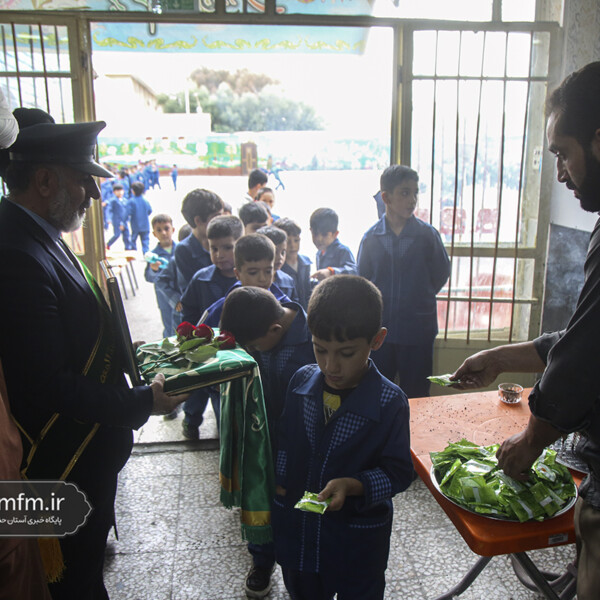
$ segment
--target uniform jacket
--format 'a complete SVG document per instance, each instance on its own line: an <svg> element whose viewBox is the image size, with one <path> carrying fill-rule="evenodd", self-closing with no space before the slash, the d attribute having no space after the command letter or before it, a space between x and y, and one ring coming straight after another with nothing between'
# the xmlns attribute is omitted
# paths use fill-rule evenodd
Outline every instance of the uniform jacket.
<svg viewBox="0 0 600 600"><path fill-rule="evenodd" d="M411 345L420 344L430 344L438 332L436 295L448 279L450 271L450 262L439 233L430 225L413 216L407 222L400 235L395 235L388 226L384 216L364 234L358 253L358 273L377 286L383 295L383 325L388 328L387 343Z"/></svg>
<svg viewBox="0 0 600 600"><path fill-rule="evenodd" d="M335 274L349 274L353 275L357 274L356 262L354 256L349 248L343 244L336 238L323 252L318 251L316 255L316 266L318 270L330 267L334 269Z"/></svg>
<svg viewBox="0 0 600 600"><path fill-rule="evenodd" d="M273 281L282 292L289 297L292 301L297 302L299 299L297 291L295 286L295 282L293 278L281 269L275 271Z"/></svg>
<svg viewBox="0 0 600 600"><path fill-rule="evenodd" d="M236 278L225 277L219 269L213 264L196 272L182 296L182 321L187 321L195 325L199 321L206 309L218 300L226 295Z"/></svg>
<svg viewBox="0 0 600 600"><path fill-rule="evenodd" d="M286 496L275 496L272 519L277 561L284 567L307 572L357 572L367 577L386 569L393 510L390 498L410 485L413 473L410 451L408 400L402 390L383 377L370 360L368 370L361 382L345 399L328 423L324 425L323 404L323 377L317 365L306 366L295 374L289 385L284 411L279 424L279 448L276 464L276 483L286 489ZM293 508L305 491L318 492L333 478L352 477L362 481L365 491L364 496L347 498L342 509L322 516Z"/></svg>
<svg viewBox="0 0 600 600"><path fill-rule="evenodd" d="M291 276L294 281L295 286L299 301L304 310L307 310L309 297L310 299L311 291L310 274L312 262L308 257L298 254L297 272L285 262L281 269L281 271Z"/></svg>
<svg viewBox="0 0 600 600"><path fill-rule="evenodd" d="M202 245L200 241L192 234L183 239L178 245L175 251L175 261L177 272L177 283L179 290L183 293L191 279L198 270L212 265L210 254Z"/></svg>
<svg viewBox="0 0 600 600"><path fill-rule="evenodd" d="M12 414L34 438L55 411L78 421L102 424L100 428L78 461L69 478L86 488L86 481L101 489L102 476L114 477L128 458L132 443L132 428L138 428L148 419L152 406L152 390L146 386L130 389L124 384L103 384L80 374L96 342L100 320L98 303L86 280L54 240L20 207L5 199L0 204L0 314L5 315L0 321L0 356L4 369Z"/></svg>

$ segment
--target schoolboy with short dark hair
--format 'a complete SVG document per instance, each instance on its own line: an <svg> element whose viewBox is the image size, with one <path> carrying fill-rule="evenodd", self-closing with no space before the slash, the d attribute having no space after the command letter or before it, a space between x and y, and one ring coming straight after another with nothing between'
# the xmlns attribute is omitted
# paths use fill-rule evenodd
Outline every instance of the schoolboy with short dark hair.
<svg viewBox="0 0 600 600"><path fill-rule="evenodd" d="M301 230L300 226L294 221L287 217L276 220L274 225L287 233L286 258L281 270L293 278L299 302L306 311L311 292L310 274L312 261L307 256L299 254Z"/></svg>
<svg viewBox="0 0 600 600"><path fill-rule="evenodd" d="M182 296L182 320L197 324L206 309L216 301L225 295L236 280L234 269L234 248L237 241L243 234L243 225L239 217L220 215L210 222L207 229L207 236L212 264L197 271L188 285Z"/></svg>
<svg viewBox="0 0 600 600"><path fill-rule="evenodd" d="M271 292L261 288L246 286L232 290L225 300L221 317L220 327L233 333L239 343L247 348L259 365L263 389L273 456L275 457L278 423L282 410L288 383L299 367L315 362L310 333L307 326L305 313L300 305L294 302L280 303ZM246 578L246 592L249 597L258 598L265 596L271 588L270 580L275 562L273 543L263 544L248 544L248 549L253 558L253 564Z"/></svg>
<svg viewBox="0 0 600 600"><path fill-rule="evenodd" d="M249 202L254 201L259 190L266 185L268 181L268 177L266 173L259 169L254 169L249 173L248 180L248 190L244 197L244 201Z"/></svg>
<svg viewBox="0 0 600 600"><path fill-rule="evenodd" d="M298 302L298 296L293 278L280 270L285 263L287 244L287 236L286 231L271 225L256 230L258 234L266 235L275 245L274 274L273 282L289 297L294 301Z"/></svg>
<svg viewBox="0 0 600 600"><path fill-rule="evenodd" d="M183 292L197 270L211 265L208 240L206 230L211 219L221 214L223 210L223 202L219 196L213 192L205 189L194 189L184 197L181 210L183 216L192 229L192 234L177 246L175 253L179 289Z"/></svg>
<svg viewBox="0 0 600 600"><path fill-rule="evenodd" d="M334 210L329 208L319 208L313 212L310 218L310 229L314 245L317 249L316 260L317 271L312 274L311 278L321 281L334 275L343 274L357 274L356 262L350 249L339 241L338 216Z"/></svg>
<svg viewBox="0 0 600 600"><path fill-rule="evenodd" d="M419 182L418 173L407 166L393 165L383 171L380 179L381 193L387 212L364 235L359 248L358 263L359 274L373 282L380 290L384 299L383 323L388 328L388 335L381 349L374 353L373 359L382 373L392 381L399 374L399 383L409 398L429 396L430 381L426 378L432 374L434 341L438 331L436 296L450 275L450 261L439 233L433 226L418 219L414 214L418 202Z"/></svg>
<svg viewBox="0 0 600 600"><path fill-rule="evenodd" d="M273 281L275 246L266 236L258 234L243 235L236 243L234 250L235 274L239 281L234 284L227 293L240 286L255 286L271 291L279 302L287 302L291 301ZM223 297L210 306L202 317L201 321L212 327L218 327L225 298Z"/></svg>
<svg viewBox="0 0 600 600"><path fill-rule="evenodd" d="M269 213L265 206L262 203L252 202L241 206L238 212L239 216L243 223L245 228L245 235L256 233L257 230L269 224Z"/></svg>
<svg viewBox="0 0 600 600"><path fill-rule="evenodd" d="M153 235L157 238L158 244L152 249L152 253L159 257L171 262L173 258L176 244L173 240L174 229L171 217L165 213L160 213L153 216L151 223ZM158 278L160 271L164 269L159 261L147 263L144 273L145 280L154 285L155 291L163 325L163 337L174 335L173 323L174 319L173 308L164 294L161 294L155 284Z"/></svg>
<svg viewBox="0 0 600 600"><path fill-rule="evenodd" d="M381 327L382 299L376 287L365 279L355 276L340 276L327 279L316 287L309 303L308 321L317 363L301 368L291 380L279 426L279 442L276 466L276 491L271 518L277 562L281 565L285 584L293 599L324 600L335 596L349 600L379 600L383 599L393 513L391 497L409 486L414 477L410 449L408 400L402 390L381 375L368 356L383 343L386 331ZM331 500L324 515L297 510L294 506L306 491L318 493L319 501Z"/></svg>

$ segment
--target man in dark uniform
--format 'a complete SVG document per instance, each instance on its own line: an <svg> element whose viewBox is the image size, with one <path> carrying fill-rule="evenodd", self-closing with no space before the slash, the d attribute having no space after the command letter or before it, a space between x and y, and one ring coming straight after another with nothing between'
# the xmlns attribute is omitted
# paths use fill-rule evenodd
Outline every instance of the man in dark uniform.
<svg viewBox="0 0 600 600"><path fill-rule="evenodd" d="M541 379L536 383L529 398L531 415L526 429L504 441L498 453L499 466L508 475L518 479L527 479L530 467L545 447L563 435L576 431L582 434L575 453L589 466L589 474L581 485L574 516L578 555L577 596L578 600L596 600L600 595L600 449L600 379L598 375L598 358L600 350L600 219L592 232L584 267L585 281L574 312L565 330L543 335L530 342L501 346L481 352L467 359L452 376L463 390L489 386L501 372L543 372ZM558 181L565 184L579 202L584 211L600 213L600 61L589 64L565 79L548 99L547 149L556 156Z"/></svg>
<svg viewBox="0 0 600 600"><path fill-rule="evenodd" d="M150 385L131 389L126 385L108 308L93 276L62 241L61 233L78 229L92 200L101 196L93 176L110 177L110 173L94 161L95 138L106 123L55 124L51 116L37 109L16 109L20 132L14 144L0 154L0 174L10 192L0 203L0 358L4 367L11 410L21 432L24 448L23 475L29 479L64 479L84 490L93 509L86 524L76 534L59 540L65 567L61 579L50 586L53 599L93 600L108 598L102 575L106 537L114 521L114 502L118 473L126 462L132 447L132 429L140 427L151 414L169 414L185 397L168 397L163 391L162 374Z"/></svg>

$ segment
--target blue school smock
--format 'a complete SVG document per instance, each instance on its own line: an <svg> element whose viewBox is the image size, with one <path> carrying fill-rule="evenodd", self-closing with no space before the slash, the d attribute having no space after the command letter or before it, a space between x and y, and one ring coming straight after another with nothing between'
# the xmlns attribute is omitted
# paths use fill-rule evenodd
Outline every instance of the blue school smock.
<svg viewBox="0 0 600 600"><path fill-rule="evenodd" d="M224 303L227 295L234 289L241 286L241 282L239 280L227 291L226 295L218 300L209 307L207 309L201 319L202 322L212 327L218 327ZM291 300L274 282L269 289L280 303L286 302L290 302Z"/></svg>
<svg viewBox="0 0 600 600"><path fill-rule="evenodd" d="M146 200L144 196L132 196L129 200L127 204L128 215L130 220L132 233L135 237L138 233L150 231L150 224L149 215L151 214L152 210L150 203Z"/></svg>
<svg viewBox="0 0 600 600"><path fill-rule="evenodd" d="M325 426L323 406L323 377L317 364L301 368L291 380L279 426L278 452L276 463L276 483L286 489L286 496L275 495L271 517L277 562L283 567L303 572L322 573L341 578L350 571L368 578L383 573L387 564L393 512L391 498L408 487L413 479L413 467L410 453L409 408L406 396L400 388L382 376L370 359L368 370L358 386L348 395ZM298 510L293 507L306 491L319 493L332 478L351 477L360 480L364 487L364 496L347 497L341 510L321 515Z"/></svg>
<svg viewBox="0 0 600 600"><path fill-rule="evenodd" d="M182 321L187 321L193 324L199 323L198 322L207 308L226 295L233 284L231 283L237 281L235 277L225 277L219 269L215 265L211 265L196 272L188 285L181 298L182 306Z"/></svg>
<svg viewBox="0 0 600 600"><path fill-rule="evenodd" d="M346 274L357 275L357 268L354 256L350 249L344 245L337 238L323 251L318 251L316 255L316 266L317 270L333 267L335 274Z"/></svg>
<svg viewBox="0 0 600 600"><path fill-rule="evenodd" d="M281 271L291 276L294 282L299 301L304 310L307 310L308 304L312 289L310 279L312 261L306 256L298 254L297 270L295 270L285 262L281 269Z"/></svg>
<svg viewBox="0 0 600 600"><path fill-rule="evenodd" d="M361 242L358 255L358 273L376 285L383 295L383 324L388 330L386 343L410 345L430 344L438 332L436 295L448 279L450 272L450 261L438 231L430 225L413 216L406 223L400 235L395 235L384 216L365 233Z"/></svg>
<svg viewBox="0 0 600 600"><path fill-rule="evenodd" d="M212 265L210 254L202 245L201 243L192 233L178 244L175 254L175 260L177 271L177 284L182 293L185 289L196 272L201 269Z"/></svg>
<svg viewBox="0 0 600 600"><path fill-rule="evenodd" d="M273 279L273 283L286 295L294 302L298 302L299 299L294 280L291 276L279 269L280 270L276 270Z"/></svg>

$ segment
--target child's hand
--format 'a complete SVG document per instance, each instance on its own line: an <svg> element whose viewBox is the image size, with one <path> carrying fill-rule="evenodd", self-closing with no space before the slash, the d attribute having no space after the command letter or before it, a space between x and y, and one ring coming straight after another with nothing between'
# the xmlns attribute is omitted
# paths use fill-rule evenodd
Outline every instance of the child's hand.
<svg viewBox="0 0 600 600"><path fill-rule="evenodd" d="M326 510L330 511L335 511L340 510L343 506L347 496L358 496L364 494L364 488L362 483L358 479L346 477L348 478L339 478L331 480L327 483L325 487L318 495L318 501L324 501L331 496L331 502Z"/></svg>
<svg viewBox="0 0 600 600"><path fill-rule="evenodd" d="M321 281L333 275L332 271L326 268L316 271L313 275L312 273L311 278L316 279L319 281Z"/></svg>
<svg viewBox="0 0 600 600"><path fill-rule="evenodd" d="M160 267L160 263L157 261L158 262L150 263L150 265L151 269L156 272L158 271Z"/></svg>
<svg viewBox="0 0 600 600"><path fill-rule="evenodd" d="M182 303L180 302L178 302L175 307L175 311L177 312L181 312L182 310Z"/></svg>
<svg viewBox="0 0 600 600"><path fill-rule="evenodd" d="M277 485L275 490L277 495L284 496L286 495L286 489L281 486L282 485Z"/></svg>

